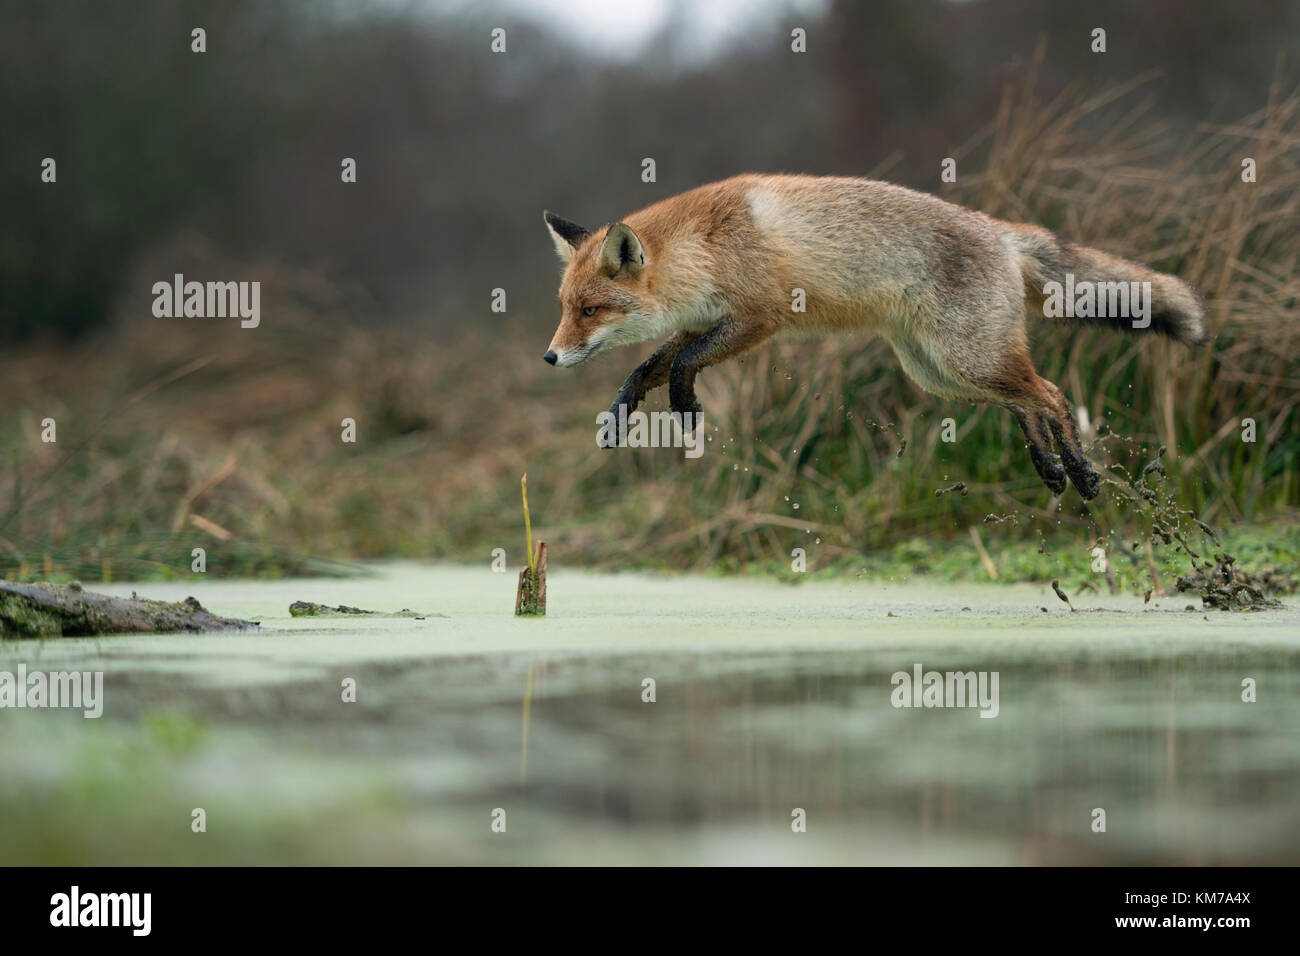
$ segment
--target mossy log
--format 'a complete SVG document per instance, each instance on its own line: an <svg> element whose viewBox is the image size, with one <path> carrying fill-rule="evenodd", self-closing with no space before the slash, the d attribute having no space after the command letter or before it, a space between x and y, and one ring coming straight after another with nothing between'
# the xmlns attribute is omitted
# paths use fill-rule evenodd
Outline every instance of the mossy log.
<svg viewBox="0 0 1300 956"><path fill-rule="evenodd" d="M258 623L243 620L221 618L206 611L194 597L179 602L157 601L138 597L122 598L85 591L77 581L63 586L47 583L23 584L0 580L0 637L23 637L87 636L122 633L159 633L246 630L258 629Z"/></svg>
<svg viewBox="0 0 1300 956"><path fill-rule="evenodd" d="M289 607L289 614L294 617L315 616L376 615L374 611L344 605L334 606L328 606L306 601L295 601Z"/></svg>
<svg viewBox="0 0 1300 956"><path fill-rule="evenodd" d="M408 608L395 612L389 613L363 609L344 605L328 606L306 601L295 601L289 607L289 614L294 617L317 617L354 616L358 615L382 618L408 618L418 620L434 617L434 618L447 617L443 614L416 612Z"/></svg>

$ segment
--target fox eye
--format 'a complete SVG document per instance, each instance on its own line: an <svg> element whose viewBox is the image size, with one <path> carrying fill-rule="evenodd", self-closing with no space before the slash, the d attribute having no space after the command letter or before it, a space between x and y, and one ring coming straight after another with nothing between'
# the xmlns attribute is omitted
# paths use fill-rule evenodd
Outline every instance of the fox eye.
<svg viewBox="0 0 1300 956"><path fill-rule="evenodd" d="M600 306L588 306L581 309L583 317L590 317L595 315L599 310Z"/></svg>

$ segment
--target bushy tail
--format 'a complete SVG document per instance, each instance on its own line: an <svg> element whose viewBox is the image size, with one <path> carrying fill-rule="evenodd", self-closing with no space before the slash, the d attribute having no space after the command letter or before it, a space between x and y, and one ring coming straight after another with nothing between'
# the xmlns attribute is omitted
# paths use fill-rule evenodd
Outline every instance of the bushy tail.
<svg viewBox="0 0 1300 956"><path fill-rule="evenodd" d="M1101 324L1127 331L1155 331L1190 346L1203 343L1210 338L1204 317L1204 303L1192 287L1178 278L1152 270L1141 265L1094 249L1069 243L1044 228L1007 224L1003 234L1019 257L1029 303L1041 313L1055 318L1066 315L1054 308L1062 301L1051 294L1069 285L1078 291L1086 281L1100 293L1096 299L1113 306L1120 294L1113 284L1150 283L1150 298L1144 302L1149 311L1149 326L1134 325L1135 313L1133 303L1120 314L1111 314L1112 308L1093 307L1093 315L1077 317L1078 321Z"/></svg>

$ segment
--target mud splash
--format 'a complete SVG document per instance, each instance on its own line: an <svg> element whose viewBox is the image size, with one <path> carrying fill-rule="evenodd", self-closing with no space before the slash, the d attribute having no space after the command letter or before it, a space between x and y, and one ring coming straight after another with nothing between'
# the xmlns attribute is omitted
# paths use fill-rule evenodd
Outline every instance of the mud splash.
<svg viewBox="0 0 1300 956"><path fill-rule="evenodd" d="M1282 602L1268 595L1293 593L1298 585L1296 579L1271 568L1252 574L1236 567L1234 556L1225 553L1216 555L1217 564L1200 568L1177 579L1175 586L1178 592L1193 592L1200 595L1205 606L1223 610L1250 610L1277 609L1283 607Z"/></svg>
<svg viewBox="0 0 1300 956"><path fill-rule="evenodd" d="M1138 586L1147 604L1154 595L1181 593L1198 595L1205 608L1233 611L1254 611L1282 608L1278 596L1296 592L1300 585L1294 572L1269 567L1252 573L1237 566L1235 557L1227 551L1219 533L1190 508L1180 507L1175 491L1165 481L1167 474L1164 458L1168 449L1161 445L1151 457L1148 444L1113 431L1102 421L1086 451L1114 462L1104 468L1103 491L1123 516L1124 530L1103 530L1093 510L1085 505L1080 512L1095 534L1089 550L1125 556L1147 584ZM1047 541L1039 524L1044 518L1029 512L987 513L981 523L987 527L1028 525L1038 532L1040 554L1048 554ZM1156 562L1162 550L1173 555L1187 568L1175 576L1173 586L1168 586L1168 561L1163 581ZM1109 445L1116 444L1142 462L1134 471L1119 461ZM1098 569L1114 595L1121 590L1108 560ZM962 482L934 490L935 497L969 493L966 483ZM1059 578L1050 583L1058 598L1069 604ZM1103 590L1090 579L1079 586L1078 592Z"/></svg>
<svg viewBox="0 0 1300 956"><path fill-rule="evenodd" d="M1272 569L1257 576L1236 568L1236 558L1228 553L1218 533L1191 509L1180 508L1174 490L1160 485L1167 474L1164 462L1167 447L1163 446L1133 474L1123 465L1115 462L1105 469L1116 477L1104 478L1116 504L1129 511L1146 529L1143 539L1132 542L1132 550L1146 549L1151 587L1147 594L1164 592L1155 565L1155 553L1158 548L1171 548L1191 564L1188 572L1175 578L1174 591L1199 595L1204 607L1222 610L1251 611L1282 608L1282 603L1271 595L1295 591L1295 580ZM1107 449L1107 441L1117 441L1131 449L1142 449L1141 442L1115 432L1103 421L1097 428L1097 438L1090 447ZM1202 554L1188 541L1193 537L1207 554Z"/></svg>

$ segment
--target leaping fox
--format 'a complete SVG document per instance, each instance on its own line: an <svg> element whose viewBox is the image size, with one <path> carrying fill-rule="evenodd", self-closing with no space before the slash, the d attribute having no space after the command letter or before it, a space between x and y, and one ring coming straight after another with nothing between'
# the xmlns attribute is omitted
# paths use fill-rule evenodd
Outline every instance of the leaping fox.
<svg viewBox="0 0 1300 956"><path fill-rule="evenodd" d="M554 366L573 366L612 346L670 337L626 379L611 408L633 410L649 390L667 382L673 412L700 412L693 387L697 373L783 332L868 331L887 338L909 376L940 398L1005 406L1019 419L1037 473L1055 494L1064 492L1067 476L1085 500L1097 496L1101 481L1080 446L1069 404L1058 387L1035 372L1027 345L1026 310L1042 316L1053 284L1110 287L1113 307L1117 284L1150 283L1141 326L1191 345L1207 340L1203 303L1189 284L1129 261L1063 240L1041 227L1004 222L935 197L882 182L850 178L745 174L663 200L595 233L546 211L545 221L565 266L560 292L562 318L544 358ZM1082 319L1133 330L1134 319L1105 309L1104 294ZM803 311L795 310L796 290L803 290Z"/></svg>

